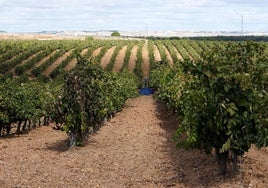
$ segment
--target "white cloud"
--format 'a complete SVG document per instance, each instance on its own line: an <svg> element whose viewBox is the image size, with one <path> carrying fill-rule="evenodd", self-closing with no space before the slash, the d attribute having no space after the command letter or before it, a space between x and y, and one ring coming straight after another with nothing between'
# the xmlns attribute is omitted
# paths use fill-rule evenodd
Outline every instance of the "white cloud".
<svg viewBox="0 0 268 188"><path fill-rule="evenodd" d="M138 30L144 30L146 24L150 30L205 30L209 31L214 30L240 30L240 23L241 15L244 15L245 29L252 30L268 31L268 27L266 23L268 19L268 2L261 0L197 0L148 0L98 0L84 1L62 0L45 0L41 1L31 0L0 0L0 30L15 31L30 31L53 30L75 30L80 29L84 30L99 29Z"/></svg>

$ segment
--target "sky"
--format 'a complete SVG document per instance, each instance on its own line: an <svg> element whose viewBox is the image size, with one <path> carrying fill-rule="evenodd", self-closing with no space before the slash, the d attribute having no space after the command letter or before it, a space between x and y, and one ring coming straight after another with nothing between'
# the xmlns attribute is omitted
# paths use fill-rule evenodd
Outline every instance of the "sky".
<svg viewBox="0 0 268 188"><path fill-rule="evenodd" d="M88 31L107 30L130 31L241 31L242 27L241 20L243 20L243 27L244 31L249 31L268 32L268 0L0 0L0 31L15 32L63 31Z"/></svg>

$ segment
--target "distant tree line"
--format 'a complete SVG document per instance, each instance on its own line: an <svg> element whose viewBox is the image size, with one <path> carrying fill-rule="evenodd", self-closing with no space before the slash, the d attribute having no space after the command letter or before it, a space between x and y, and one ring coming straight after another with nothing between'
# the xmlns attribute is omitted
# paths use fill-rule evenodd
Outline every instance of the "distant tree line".
<svg viewBox="0 0 268 188"><path fill-rule="evenodd" d="M146 37L147 39L154 40L180 40L185 39L200 40L217 41L250 41L261 42L259 41L267 42L268 40L268 36L258 36L250 35L246 35L244 36L206 36L188 37L175 37L177 36L171 37L158 37L150 36ZM145 38L143 37L137 37L140 38Z"/></svg>
<svg viewBox="0 0 268 188"><path fill-rule="evenodd" d="M220 41L255 41L257 42L262 41L267 42L268 40L268 36L262 36L246 35L244 36L219 36L203 37L189 37L189 39L201 40L205 40Z"/></svg>

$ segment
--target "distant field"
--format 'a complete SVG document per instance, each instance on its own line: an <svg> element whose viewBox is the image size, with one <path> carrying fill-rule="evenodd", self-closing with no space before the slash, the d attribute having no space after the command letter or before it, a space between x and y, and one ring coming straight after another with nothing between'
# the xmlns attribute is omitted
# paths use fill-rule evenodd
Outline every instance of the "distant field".
<svg viewBox="0 0 268 188"><path fill-rule="evenodd" d="M203 52L214 48L224 48L227 42L219 41L191 40L187 39L175 40L159 40L133 39L107 38L111 40L104 39L82 38L57 37L53 35L24 35L12 36L13 38L9 40L10 35L1 35L0 54L0 74L7 74L20 75L24 74L30 77L35 77L41 75L52 78L57 77L59 73L68 71L75 67L77 60L76 58L78 53L85 59L96 61L105 69L119 72L125 69L133 71L141 76L148 76L152 62L164 61L171 64L188 59L193 60L197 60L202 59Z"/></svg>

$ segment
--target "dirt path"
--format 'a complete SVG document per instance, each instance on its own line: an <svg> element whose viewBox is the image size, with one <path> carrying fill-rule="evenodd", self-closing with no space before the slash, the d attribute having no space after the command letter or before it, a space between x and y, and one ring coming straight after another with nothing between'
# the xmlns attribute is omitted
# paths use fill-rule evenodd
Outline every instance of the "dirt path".
<svg viewBox="0 0 268 188"><path fill-rule="evenodd" d="M3 62L0 63L6 63L7 64L15 59L22 54L24 53L22 52L17 53L19 54L13 54L15 55Z"/></svg>
<svg viewBox="0 0 268 188"><path fill-rule="evenodd" d="M167 59L170 65L174 64L172 57L169 51L165 45L163 45L163 47L167 56Z"/></svg>
<svg viewBox="0 0 268 188"><path fill-rule="evenodd" d="M268 184L267 169L268 171L267 156L267 150L256 151L253 147L244 159L241 176L239 175L222 178L217 176L217 170L215 166L215 161L213 156L208 156L201 152L196 150L188 151L176 148L173 139L178 123L175 116L161 104L155 102L151 96L142 96L137 98L129 100L125 108L109 121L95 134L91 136L87 145L79 148L67 149L66 134L52 129L51 126L44 126L36 129L28 134L4 139L0 139L0 163L2 167L0 173L0 184L2 188L17 187L55 187L59 188L71 187L69 188L80 187L84 188L93 187L113 188L130 187L162 188L169 187L240 187L264 187ZM259 153L257 152L262 152L264 159L258 160Z"/></svg>
<svg viewBox="0 0 268 188"><path fill-rule="evenodd" d="M34 64L32 68L28 69L26 72L28 75L32 73L31 72L34 68L38 67L44 63L46 61L52 56L59 51L58 49L54 51L45 57L40 61L38 63Z"/></svg>
<svg viewBox="0 0 268 188"><path fill-rule="evenodd" d="M127 46L122 47L119 52L115 60L115 65L114 63L113 71L119 72L124 62L124 59L126 54L127 48L129 46L125 45Z"/></svg>
<svg viewBox="0 0 268 188"><path fill-rule="evenodd" d="M102 57L101 62L101 66L105 68L110 61L111 58L113 54L116 47L116 46L111 47L113 48L108 49L104 56Z"/></svg>
<svg viewBox="0 0 268 188"><path fill-rule="evenodd" d="M82 50L80 54L82 56L83 56L88 52L88 48L86 48Z"/></svg>
<svg viewBox="0 0 268 188"><path fill-rule="evenodd" d="M69 71L75 67L77 63L78 63L77 58L73 58L64 68L64 70L68 72Z"/></svg>
<svg viewBox="0 0 268 188"><path fill-rule="evenodd" d="M159 51L156 45L154 45L154 57L155 61L161 61L161 56Z"/></svg>
<svg viewBox="0 0 268 188"><path fill-rule="evenodd" d="M69 71L75 67L77 63L78 63L76 58L73 58L64 68L65 71ZM90 59L93 58L97 56L100 52L102 47L98 47L100 48L95 49L92 54L88 59L88 60L92 60ZM84 49L81 53L81 55L85 55L88 51L88 49Z"/></svg>
<svg viewBox="0 0 268 188"><path fill-rule="evenodd" d="M142 49L142 56L143 60L142 67L143 75L144 77L148 77L149 75L150 64L149 59L148 43L147 39Z"/></svg>
<svg viewBox="0 0 268 188"><path fill-rule="evenodd" d="M176 53L177 58L179 61L183 61L183 58L181 54L180 54L175 46L173 46L173 48Z"/></svg>
<svg viewBox="0 0 268 188"><path fill-rule="evenodd" d="M131 50L131 54L129 62L128 70L132 72L134 69L136 64L137 58L138 45L135 45Z"/></svg>
<svg viewBox="0 0 268 188"><path fill-rule="evenodd" d="M10 72L14 74L15 74L16 67L24 65L24 64L32 59L40 53L42 52L41 51L37 52L25 59L20 63L12 68L12 69L7 72Z"/></svg>
<svg viewBox="0 0 268 188"><path fill-rule="evenodd" d="M71 54L73 50L71 50L66 52L61 56L54 62L48 67L43 71L43 73L45 76L49 76L56 67L66 59L67 59L70 54Z"/></svg>
<svg viewBox="0 0 268 188"><path fill-rule="evenodd" d="M192 61L194 61L194 59L186 49L185 47L182 47L185 52L186 53L188 58Z"/></svg>
<svg viewBox="0 0 268 188"><path fill-rule="evenodd" d="M101 51L102 47L98 47L100 48L95 49L89 59L90 61L90 59L95 57L98 56L98 55Z"/></svg>

